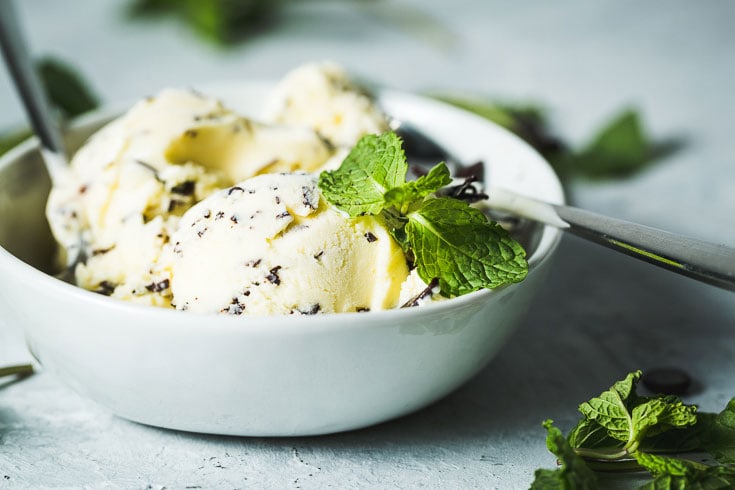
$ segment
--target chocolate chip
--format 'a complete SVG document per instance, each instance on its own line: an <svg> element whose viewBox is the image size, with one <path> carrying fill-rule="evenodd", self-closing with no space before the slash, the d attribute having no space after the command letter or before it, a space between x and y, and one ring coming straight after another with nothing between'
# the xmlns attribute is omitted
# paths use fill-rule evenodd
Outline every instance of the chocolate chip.
<svg viewBox="0 0 735 490"><path fill-rule="evenodd" d="M321 308L320 304L317 303L312 305L307 309L300 309L298 310L301 314L306 315L313 315L317 314L320 310Z"/></svg>
<svg viewBox="0 0 735 490"><path fill-rule="evenodd" d="M693 383L691 377L684 371L678 368L668 368L664 367L647 370L642 376L641 380L645 387L651 391L658 394L679 395L685 395Z"/></svg>
<svg viewBox="0 0 735 490"><path fill-rule="evenodd" d="M104 280L98 284L98 288L94 291L105 296L110 296L114 291L117 286L108 281Z"/></svg>
<svg viewBox="0 0 735 490"><path fill-rule="evenodd" d="M420 301L424 299L433 295L433 290L438 286L439 282L438 278L433 278L430 282L425 289L402 305L401 308L414 307L419 305Z"/></svg>
<svg viewBox="0 0 735 490"><path fill-rule="evenodd" d="M171 188L171 192L180 195L189 196L193 194L195 190L195 181L187 180L176 185Z"/></svg>
<svg viewBox="0 0 735 490"><path fill-rule="evenodd" d="M105 254L109 252L115 248L115 245L112 246L107 248L101 249L96 249L92 250L92 256L96 256Z"/></svg>
<svg viewBox="0 0 735 490"><path fill-rule="evenodd" d="M245 305L239 302L238 298L233 298L231 304L224 308L219 311L225 313L232 315L241 315L245 309Z"/></svg>
<svg viewBox="0 0 735 490"><path fill-rule="evenodd" d="M368 232L364 234L364 235L368 242L371 243L377 241L377 237L373 234L370 232Z"/></svg>
<svg viewBox="0 0 735 490"><path fill-rule="evenodd" d="M153 282L145 286L146 289L151 292L161 292L169 288L169 279L164 279L156 283L157 282Z"/></svg>
<svg viewBox="0 0 735 490"><path fill-rule="evenodd" d="M277 286L281 282L279 277L278 272L281 268L281 266L276 266L270 270L268 275L266 276L266 280L271 283Z"/></svg>

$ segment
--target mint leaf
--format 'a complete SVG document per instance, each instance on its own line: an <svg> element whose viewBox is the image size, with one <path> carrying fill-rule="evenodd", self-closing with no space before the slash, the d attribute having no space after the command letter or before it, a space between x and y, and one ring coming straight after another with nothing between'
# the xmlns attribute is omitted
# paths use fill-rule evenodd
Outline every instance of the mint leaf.
<svg viewBox="0 0 735 490"><path fill-rule="evenodd" d="M36 62L36 68L38 69L43 87L52 106L57 109L62 119L70 118L95 109L98 105L98 100L79 74L68 64L53 58L44 58ZM10 130L3 130L0 134L0 156L32 135L32 130L25 128Z"/></svg>
<svg viewBox="0 0 735 490"><path fill-rule="evenodd" d="M650 144L644 133L638 113L632 110L625 110L613 119L604 127L600 131L582 151L575 155L575 165L578 171L583 172L589 177L612 175L627 175L640 168L650 161L651 151Z"/></svg>
<svg viewBox="0 0 735 490"><path fill-rule="evenodd" d="M391 132L380 135L368 135L361 138L337 170L320 173L318 185L324 197L332 204L352 217L368 214L376 215L384 208L386 192L405 183L407 168L406 158L402 148L400 138Z"/></svg>
<svg viewBox="0 0 735 490"><path fill-rule="evenodd" d="M651 472L654 477L654 480L640 487L640 490L677 490L681 489L698 490L708 490L731 489L735 484L735 466L709 466L692 461L677 458L658 456L645 453L637 453L635 457L639 464Z"/></svg>
<svg viewBox="0 0 735 490"><path fill-rule="evenodd" d="M618 450L622 448L624 444L622 441L611 437L603 426L593 420L583 418L578 423L570 432L567 438L570 445L574 448L611 450Z"/></svg>
<svg viewBox="0 0 735 490"><path fill-rule="evenodd" d="M191 29L203 39L221 46L231 45L247 37L259 33L270 25L277 17L283 6L284 1L262 0L134 0L128 8L128 16L134 19L151 19L167 15L174 16L185 22Z"/></svg>
<svg viewBox="0 0 735 490"><path fill-rule="evenodd" d="M661 396L654 398L638 397L634 391L641 374L640 370L627 375L625 379L614 384L611 388L595 398L580 405L579 410L588 420L593 421L605 429L610 437L624 442L623 449L629 453L636 451L645 437L662 433L673 428L682 428L693 425L696 421L696 407L684 405L679 399L673 396Z"/></svg>
<svg viewBox="0 0 735 490"><path fill-rule="evenodd" d="M659 434L673 428L682 428L696 424L696 406L684 405L676 396L664 396L656 398L643 398L643 402L633 408L632 413L632 427L634 434L628 444L628 449L632 451L638 448L641 442L646 436Z"/></svg>
<svg viewBox="0 0 735 490"><path fill-rule="evenodd" d="M596 422L606 429L609 435L615 439L626 442L632 438L632 417L628 406L634 397L635 387L641 376L641 371L636 371L627 375L624 380L616 382L611 388L579 406L579 411L588 419Z"/></svg>
<svg viewBox="0 0 735 490"><path fill-rule="evenodd" d="M97 98L80 76L70 65L53 58L43 58L37 64L43 85L49 99L54 106L61 111L64 118L71 118L95 109L99 103Z"/></svg>
<svg viewBox="0 0 735 490"><path fill-rule="evenodd" d="M441 294L447 296L457 296L484 288L494 288L504 284L521 281L527 274L528 269L523 248L497 223L489 222L482 212L461 201L445 197L428 199L416 210L408 214L408 222L405 227L406 237L414 256L418 274L424 282L428 283L435 278L439 279Z"/></svg>
<svg viewBox="0 0 735 490"><path fill-rule="evenodd" d="M483 97L472 97L443 94L429 94L437 99L467 111L472 112L505 128L522 138L547 158L566 151L566 146L559 138L554 135L549 123L548 112L545 108L537 104L503 102Z"/></svg>
<svg viewBox="0 0 735 490"><path fill-rule="evenodd" d="M713 414L697 413L697 421L694 425L654 435L649 434L646 438L643 439L638 447L638 451L649 453L678 453L691 452L703 450L702 437L702 429L706 425L703 421L708 419Z"/></svg>
<svg viewBox="0 0 735 490"><path fill-rule="evenodd" d="M27 139L32 136L31 130L27 129L22 129L13 131L3 132L0 136L0 156Z"/></svg>
<svg viewBox="0 0 735 490"><path fill-rule="evenodd" d="M612 179L630 176L655 162L680 150L685 142L680 138L670 138L657 141L652 139L645 130L639 113L632 109L625 109L607 120L584 146L577 149L573 148L556 135L549 121L548 112L542 105L510 103L481 96L459 96L433 93L433 97L460 108L474 113L506 128L525 140L547 159L563 178Z"/></svg>
<svg viewBox="0 0 735 490"><path fill-rule="evenodd" d="M699 422L704 425L701 430L700 440L704 449L715 457L720 463L735 464L735 397L729 401L725 409L720 413L715 416L705 418Z"/></svg>
<svg viewBox="0 0 735 490"><path fill-rule="evenodd" d="M452 181L449 170L446 165L442 162L433 167L426 175L420 177L414 181L407 182L386 192L384 197L385 205L394 207L406 212L406 208L412 203L425 197L450 184Z"/></svg>
<svg viewBox="0 0 735 490"><path fill-rule="evenodd" d="M576 455L574 451L568 443L559 429L553 426L553 421L547 420L542 424L547 430L547 447L559 460L562 467L556 470L540 469L535 472L535 479L531 486L531 490L592 490L598 488L596 475L588 468L583 459Z"/></svg>

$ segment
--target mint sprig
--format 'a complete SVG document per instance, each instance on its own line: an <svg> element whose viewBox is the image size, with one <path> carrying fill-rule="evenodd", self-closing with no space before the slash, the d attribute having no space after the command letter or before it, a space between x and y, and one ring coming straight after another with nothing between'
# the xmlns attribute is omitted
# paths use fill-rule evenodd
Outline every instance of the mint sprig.
<svg viewBox="0 0 735 490"><path fill-rule="evenodd" d="M601 458L610 457L614 458L626 456L637 450L642 441L645 437L659 434L674 428L682 428L693 425L696 421L696 407L684 405L678 398L671 396L664 396L652 398L640 397L635 394L636 385L641 376L641 370L629 374L624 380L617 382L608 390L580 405L579 410L585 417L585 430L595 429L593 422L604 428L610 437L623 443L621 449L606 456L601 452L597 456Z"/></svg>
<svg viewBox="0 0 735 490"><path fill-rule="evenodd" d="M408 167L401 140L394 132L362 137L337 170L321 172L319 179L319 188L328 202L351 217L373 215L381 218L395 239L414 263L420 278L427 284L436 279L439 283L441 294L448 297L461 295L484 288L496 288L502 285L521 281L527 275L528 269L524 249L498 224L489 220L483 213L461 200L448 197L436 197L435 192L453 182L445 163L440 163L415 181L406 182Z"/></svg>
<svg viewBox="0 0 735 490"><path fill-rule="evenodd" d="M547 419L542 425L547 429L547 449L557 457L561 467L555 470L540 469L535 472L535 479L530 490L564 490L568 489L587 490L594 490L598 488L596 475L586 465L583 459L576 454L560 430L553 425L553 421Z"/></svg>
<svg viewBox="0 0 735 490"><path fill-rule="evenodd" d="M555 447L564 447L565 442L578 459L560 456L559 449L549 448L562 464L565 486L560 486L548 477L556 473L550 470L537 470L532 490L563 488L571 490L590 488L576 480L584 481L591 469L609 472L634 469L649 470L653 479L639 488L643 490L656 489L714 489L735 488L735 397L720 414L697 413L696 406L683 404L677 397L666 395L651 397L638 396L636 389L642 372L634 371L616 383L609 389L581 404L579 409L583 417L563 442L557 441ZM715 457L719 464L707 465L681 457L684 453L705 452ZM551 434L548 420L544 425ZM568 474L576 471L576 476Z"/></svg>

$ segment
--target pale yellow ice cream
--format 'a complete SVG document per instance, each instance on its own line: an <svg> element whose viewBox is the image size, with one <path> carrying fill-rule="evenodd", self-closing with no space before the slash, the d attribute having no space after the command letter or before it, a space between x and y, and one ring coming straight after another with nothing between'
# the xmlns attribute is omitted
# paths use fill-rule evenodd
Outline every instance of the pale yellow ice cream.
<svg viewBox="0 0 735 490"><path fill-rule="evenodd" d="M347 218L331 207L321 198L315 176L306 174L272 174L258 176L216 193L190 209L183 217L160 261L160 265L164 270L160 280L168 277L176 308L205 313L221 312L233 314L306 314L379 310L398 306L401 287L409 273L404 253L375 217Z"/></svg>
<svg viewBox="0 0 735 490"><path fill-rule="evenodd" d="M170 234L177 228L179 218L188 208L214 191L259 173L273 171L316 170L333 155L333 148L314 132L305 128L267 125L240 116L223 107L219 101L190 91L169 89L134 106L127 114L111 123L96 134L77 152L71 163L71 178L66 186L53 188L46 210L52 229L60 243L70 243L81 229L89 246L89 260L77 269L76 276L79 286L125 299L165 305L167 298L151 293L153 278L150 272Z"/></svg>
<svg viewBox="0 0 735 490"><path fill-rule="evenodd" d="M270 109L260 122L232 112L217 100L189 90L168 89L135 105L130 111L95 134L74 156L66 182L52 189L46 210L53 234L62 245L75 243L81 232L89 259L75 269L77 285L124 300L201 312L264 314L357 311L393 308L419 292L425 286L408 272L404 255L376 218L347 219L321 200L315 179L321 169L337 167L345 154L364 134L386 130L387 124L379 109L347 79L343 71L332 64L313 64L297 69L280 85L266 104ZM249 268L246 263L260 260Z"/></svg>
<svg viewBox="0 0 735 490"><path fill-rule="evenodd" d="M277 86L266 107L266 118L277 123L313 128L335 145L351 147L365 134L378 134L389 130L387 118L366 93L357 86L340 66L330 62L303 65L289 73Z"/></svg>

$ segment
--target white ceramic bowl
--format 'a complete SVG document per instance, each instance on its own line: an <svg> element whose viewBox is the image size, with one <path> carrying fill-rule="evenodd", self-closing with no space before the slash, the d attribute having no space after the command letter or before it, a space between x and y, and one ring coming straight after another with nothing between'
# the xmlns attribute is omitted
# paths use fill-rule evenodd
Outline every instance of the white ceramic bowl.
<svg viewBox="0 0 735 490"><path fill-rule="evenodd" d="M70 386L122 417L147 424L190 431L251 436L299 436L330 433L363 427L414 411L448 394L478 372L500 348L526 310L540 285L559 238L559 230L543 227L529 257L530 273L523 282L493 291L486 290L423 307L380 312L257 318L200 315L128 304L63 283L48 274L54 245L43 213L49 182L34 142L28 141L0 159L0 314L24 328L30 350L40 363ZM559 181L546 162L520 139L483 119L431 100L398 92L383 91L379 98L386 112L400 119L410 121L467 162L485 160L489 182L553 202L562 203L563 195ZM256 114L269 86L263 82L204 87L200 91L220 97L231 107L245 114ZM68 136L72 149L109 117L103 113L81 119Z"/></svg>

